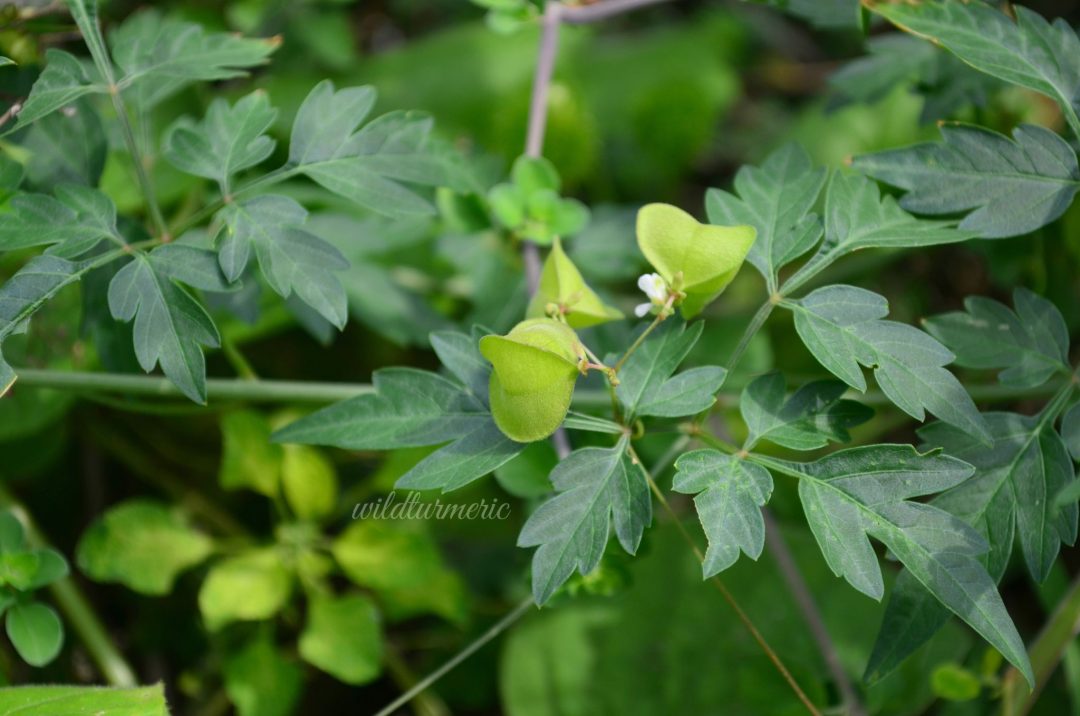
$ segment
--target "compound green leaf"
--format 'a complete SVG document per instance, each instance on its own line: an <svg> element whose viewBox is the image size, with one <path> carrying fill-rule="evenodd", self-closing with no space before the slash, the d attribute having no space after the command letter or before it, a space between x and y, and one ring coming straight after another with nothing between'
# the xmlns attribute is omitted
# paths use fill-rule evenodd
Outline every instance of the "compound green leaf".
<svg viewBox="0 0 1080 716"><path fill-rule="evenodd" d="M755 378L744 390L740 399L740 412L749 429L745 449L751 449L762 439L795 450L813 450L824 447L830 442L847 442L851 439L847 429L866 422L872 417L874 411L861 403L841 399L847 387L843 382L828 380L811 382L801 387L785 400L786 386L783 375L777 371Z"/></svg>
<svg viewBox="0 0 1080 716"><path fill-rule="evenodd" d="M393 216L433 213L430 203L399 183L438 184L447 182L443 160L426 149L432 121L422 113L392 112L360 127L375 102L375 91L369 87L348 88L335 92L333 83L326 79L315 87L302 104L292 130L289 164L329 190L378 213Z"/></svg>
<svg viewBox="0 0 1080 716"><path fill-rule="evenodd" d="M233 621L248 621L268 619L278 613L285 605L292 591L293 579L276 550L269 548L255 550L218 562L212 566L202 584L198 597L199 607L208 629L215 632Z"/></svg>
<svg viewBox="0 0 1080 716"><path fill-rule="evenodd" d="M335 273L348 268L349 263L333 245L300 228L308 216L306 210L292 198L268 194L231 205L221 212L227 228L219 252L222 269L229 280L234 281L241 275L248 264L253 247L263 274L274 291L286 299L295 293L298 298L341 330L347 321L347 299L344 288Z"/></svg>
<svg viewBox="0 0 1080 716"><path fill-rule="evenodd" d="M256 91L242 98L231 106L221 97L212 102L203 120L197 123L185 118L174 124L164 138L163 154L172 164L185 172L217 181L224 195L229 193L230 178L241 170L257 165L270 156L275 146L275 141L265 134L276 118L278 112L271 107L266 92Z"/></svg>
<svg viewBox="0 0 1080 716"><path fill-rule="evenodd" d="M1080 131L1080 68L1074 60L1080 53L1080 39L1063 17L1051 23L1037 13L1023 6L1014 7L1016 21L981 0L959 3L948 0L928 0L917 3L874 1L865 3L871 9L906 31L925 38L945 48L976 69L1010 83L1019 85L1051 97L1059 103L1066 118L1075 131Z"/></svg>
<svg viewBox="0 0 1080 716"><path fill-rule="evenodd" d="M994 581L978 558L988 547L980 534L960 519L939 508L910 500L919 496L937 493L961 484L973 474L973 467L955 458L935 453L920 454L908 445L873 445L842 450L810 463L795 463L757 456L753 459L769 468L800 477L799 492L807 519L830 568L860 591L879 600L884 591L880 567L868 537L879 539L924 587L987 640L1025 675L1031 684L1034 680L1024 644L1001 600Z"/></svg>
<svg viewBox="0 0 1080 716"><path fill-rule="evenodd" d="M233 33L209 33L199 24L166 17L156 10L145 10L132 16L111 34L112 57L123 74L117 82L126 97L138 108L149 109L193 82L221 80L244 76L247 68L265 64L269 56L280 44L280 38L258 39L243 38Z"/></svg>
<svg viewBox="0 0 1080 716"><path fill-rule="evenodd" d="M619 371L619 384L616 389L616 395L629 416L636 415L642 406L654 403L671 376L683 361L697 342L703 330L703 323L699 322L688 327L684 321L669 318L653 331L631 356L626 361Z"/></svg>
<svg viewBox="0 0 1080 716"><path fill-rule="evenodd" d="M231 284L220 267L218 256L215 252L178 241L154 248L148 255L148 260L156 270L168 277L193 287L212 292L228 292L238 289L239 285Z"/></svg>
<svg viewBox="0 0 1080 716"><path fill-rule="evenodd" d="M926 411L984 441L990 440L986 425L967 392L955 377L943 367L954 359L954 355L933 338L911 326L883 319L888 314L888 302L878 294L851 286L835 285L818 289L796 302L782 304L794 310L796 330L806 346L822 365L853 388L864 392L867 386L859 365L873 368L878 384L887 397L902 410L918 420L924 420Z"/></svg>
<svg viewBox="0 0 1080 716"><path fill-rule="evenodd" d="M779 269L810 250L822 236L822 225L816 214L811 213L827 177L826 169L815 167L807 152L795 143L788 143L768 156L760 167L744 166L737 173L734 182L736 195L717 189L710 189L705 197L709 222L721 225L752 225L757 231L757 238L751 246L746 258L773 285Z"/></svg>
<svg viewBox="0 0 1080 716"><path fill-rule="evenodd" d="M102 240L110 239L118 243L125 243L116 226L116 208L111 199L98 190L72 184L63 184L55 188L56 198L43 194L19 194L10 201L11 211L0 225L0 252L44 245L52 245L49 253L67 258L74 258L92 249Z"/></svg>
<svg viewBox="0 0 1080 716"><path fill-rule="evenodd" d="M218 347L220 340L217 328L203 307L148 258L138 256L116 273L109 285L108 300L110 311L114 318L125 322L134 320L133 335L136 356L141 367L149 373L159 362L167 377L190 399L199 403L206 402L205 361L201 346Z"/></svg>
<svg viewBox="0 0 1080 716"><path fill-rule="evenodd" d="M80 569L95 581L118 582L142 594L163 595L170 592L179 574L204 561L214 549L211 538L192 527L178 511L161 502L140 499L128 501L108 510L89 527L80 540L76 557Z"/></svg>
<svg viewBox="0 0 1080 716"><path fill-rule="evenodd" d="M162 684L153 686L134 688L113 688L74 686L28 686L10 687L0 690L0 713L17 714L21 716L69 716L79 714L92 714L104 716L169 716Z"/></svg>
<svg viewBox="0 0 1080 716"><path fill-rule="evenodd" d="M356 594L338 597L317 597L311 601L306 624L298 643L301 658L345 683L356 685L367 683L377 678L381 672L383 646L378 613L373 602L366 596Z"/></svg>
<svg viewBox="0 0 1080 716"><path fill-rule="evenodd" d="M105 89L102 85L91 83L81 62L71 54L57 49L47 49L46 54L46 67L34 84L29 95L18 114L18 120L13 129L20 129L51 113L71 104L84 95L96 92L101 92Z"/></svg>
<svg viewBox="0 0 1080 716"><path fill-rule="evenodd" d="M532 590L536 604L543 604L576 570L584 576L597 567L604 552L612 526L621 545L630 554L636 554L644 529L652 520L650 491L640 466L633 464L628 453L628 441L624 436L614 448L586 448L575 452L558 464L550 476L558 494L544 503L530 516L519 535L518 547L538 547L532 559Z"/></svg>
<svg viewBox="0 0 1080 716"><path fill-rule="evenodd" d="M715 402L715 397L727 376L727 370L718 366L704 366L686 370L666 380L638 407L637 414L642 415L662 417L681 417L694 415L710 408Z"/></svg>
<svg viewBox="0 0 1080 716"><path fill-rule="evenodd" d="M703 449L684 454L677 459L673 487L675 491L695 495L694 502L697 513L708 540L708 546L702 566L703 578L708 578L732 566L738 558L740 550L752 559L757 560L764 546L765 526L760 508L768 502L773 490L772 476L764 467L712 449Z"/></svg>
<svg viewBox="0 0 1080 716"><path fill-rule="evenodd" d="M21 658L32 666L41 667L55 659L59 652L63 642L63 626L57 613L49 606L36 602L17 603L9 609L6 616L6 630L9 638Z"/></svg>
<svg viewBox="0 0 1080 716"><path fill-rule="evenodd" d="M908 191L899 202L903 208L918 213L937 215L969 212L959 224L959 229L986 238L1001 238L1027 234L1060 217L1069 207L1080 188L1080 169L1076 154L1066 141L1053 132L1035 125L1023 124L1014 129L1012 138L981 127L959 124L945 124L940 127L943 142L923 144L856 157L852 165L859 171Z"/></svg>
<svg viewBox="0 0 1080 716"><path fill-rule="evenodd" d="M1024 288L1014 290L1015 312L996 300L978 296L967 297L964 302L965 310L938 315L923 322L926 330L956 354L956 365L979 369L1003 368L998 377L1002 383L1024 387L1037 387L1057 373L1070 371L1068 359L1069 332L1061 313L1052 303Z"/></svg>

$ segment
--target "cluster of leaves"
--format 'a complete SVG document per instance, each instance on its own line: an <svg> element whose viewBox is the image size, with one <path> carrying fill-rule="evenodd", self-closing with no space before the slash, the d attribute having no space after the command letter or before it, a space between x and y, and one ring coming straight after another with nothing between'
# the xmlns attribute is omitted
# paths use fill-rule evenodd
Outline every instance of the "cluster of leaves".
<svg viewBox="0 0 1080 716"><path fill-rule="evenodd" d="M0 512L0 616L4 617L8 637L22 659L33 666L42 666L52 661L58 654L63 642L63 627L59 617L53 608L35 599L35 592L65 577L68 573L68 565L61 554L51 549L28 546L24 526L11 511Z"/></svg>

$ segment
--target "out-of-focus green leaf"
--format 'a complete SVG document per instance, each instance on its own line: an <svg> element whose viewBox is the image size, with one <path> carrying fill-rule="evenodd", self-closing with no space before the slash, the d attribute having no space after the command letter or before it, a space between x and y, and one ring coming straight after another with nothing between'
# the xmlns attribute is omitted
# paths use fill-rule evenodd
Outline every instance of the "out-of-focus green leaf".
<svg viewBox="0 0 1080 716"><path fill-rule="evenodd" d="M35 602L23 602L15 605L8 610L6 617L6 630L9 638L21 658L32 666L41 667L55 659L59 652L63 642L63 627L59 617L51 607Z"/></svg>
<svg viewBox="0 0 1080 716"><path fill-rule="evenodd" d="M865 392L866 384L860 365L872 368L879 386L889 399L905 412L918 420L924 420L927 411L985 442L990 440L989 432L973 401L959 381L943 367L954 359L954 355L930 336L909 325L883 319L888 313L888 303L884 298L872 292L850 286L835 285L817 289L801 300L782 303L795 313L795 329L806 346L822 365L853 388Z"/></svg>
<svg viewBox="0 0 1080 716"><path fill-rule="evenodd" d="M873 177L906 190L900 205L910 211L934 215L968 212L958 228L985 238L1002 238L1030 233L1060 217L1068 208L1080 188L1080 165L1075 152L1064 139L1047 129L1026 123L1014 129L1012 138L981 127L959 124L943 124L940 129L943 141L859 156L852 162L855 168Z"/></svg>
<svg viewBox="0 0 1080 716"><path fill-rule="evenodd" d="M947 663L938 667L933 673L931 679L931 684L936 695L944 700L957 702L964 701L969 701L977 697L981 689L981 684L977 675L955 663Z"/></svg>
<svg viewBox="0 0 1080 716"><path fill-rule="evenodd" d="M208 628L212 631L217 631L227 624L236 621L247 621L268 619L280 611L285 605L292 590L293 577L283 564L280 556L272 549L258 549L215 563L211 568L202 584L198 598L199 607Z"/></svg>
<svg viewBox="0 0 1080 716"><path fill-rule="evenodd" d="M1068 373L1071 369L1068 360L1069 332L1061 313L1051 302L1019 286L1014 292L1015 312L1000 302L982 296L968 296L964 302L965 310L943 314L929 318L924 323L925 329L956 354L956 365L972 368L1002 368L998 378L1002 383L1026 387L1040 386L1056 373Z"/></svg>
<svg viewBox="0 0 1080 716"><path fill-rule="evenodd" d="M1080 404L1075 405L1066 412L1062 420L1061 435L1070 453L1074 460L1080 462Z"/></svg>
<svg viewBox="0 0 1080 716"><path fill-rule="evenodd" d="M204 561L212 552L213 544L211 538L189 525L182 515L168 505L150 500L140 499L129 501L108 510L89 527L80 540L77 550L78 566L85 574L97 581L118 582L142 594L162 595L170 592L179 574Z"/></svg>
<svg viewBox="0 0 1080 716"><path fill-rule="evenodd" d="M297 663L287 658L277 649L265 631L225 661L224 668L225 689L240 716L289 716L293 714L303 686L303 672Z"/></svg>
<svg viewBox="0 0 1080 716"><path fill-rule="evenodd" d="M281 486L285 497L296 516L303 520L316 520L327 516L332 512L336 504L338 483L337 476L332 463L318 451L311 447L300 445L285 445L281 470Z"/></svg>
<svg viewBox="0 0 1080 716"><path fill-rule="evenodd" d="M62 185L56 188L56 198L42 194L21 194L10 200L12 210L0 225L0 251L9 251L29 247L54 244L50 252L67 258L74 258L93 248L98 242L107 239L125 243L116 226L116 208L110 199L99 191L76 185Z"/></svg>
<svg viewBox="0 0 1080 716"><path fill-rule="evenodd" d="M26 165L26 184L35 191L50 191L62 183L73 183L92 187L98 184L105 166L107 150L107 141L101 119L86 98L69 106L67 111L51 114L32 124L21 146L31 154Z"/></svg>
<svg viewBox="0 0 1080 716"><path fill-rule="evenodd" d="M106 91L103 85L91 83L80 61L69 53L56 49L49 49L46 53L46 67L35 83L30 94L19 113L14 129L19 129L36 121L41 118L75 102L78 98L90 93Z"/></svg>
<svg viewBox="0 0 1080 716"><path fill-rule="evenodd" d="M847 443L851 439L847 429L865 422L872 417L873 411L859 402L840 399L848 387L839 381L814 381L806 384L785 399L786 385L782 373L772 372L756 378L744 389L739 402L741 413L749 431L744 448L751 449L762 439L795 450L813 450L826 446L830 441Z"/></svg>
<svg viewBox="0 0 1080 716"><path fill-rule="evenodd" d="M307 622L299 640L299 651L304 660L348 684L357 685L370 682L380 675L383 646L377 610L369 598L358 594L338 597L316 597L309 605Z"/></svg>
<svg viewBox="0 0 1080 716"><path fill-rule="evenodd" d="M529 304L526 315L532 318L545 316L549 305L555 305L572 328L579 329L622 318L623 313L604 303L600 298L586 283L581 273L564 251L560 239L555 237L552 247L543 266L537 291Z"/></svg>
<svg viewBox="0 0 1080 716"><path fill-rule="evenodd" d="M56 716L60 714L99 714L103 716L169 716L162 685L133 688L111 688L76 686L23 686L0 689L0 713L17 713L21 716Z"/></svg>
<svg viewBox="0 0 1080 716"><path fill-rule="evenodd" d="M222 460L219 475L219 483L226 489L251 489L264 495L272 497L278 495L283 456L282 446L270 443L271 428L268 420L261 414L253 411L239 410L229 412L222 417L221 424L223 444Z"/></svg>
<svg viewBox="0 0 1080 716"><path fill-rule="evenodd" d="M773 478L766 468L709 448L683 454L677 459L673 490L694 496L694 503L699 519L708 539L708 546L702 566L703 578L708 578L725 570L734 564L738 558L740 550L752 559L757 560L764 546L765 526L760 508L768 502L773 490Z"/></svg>

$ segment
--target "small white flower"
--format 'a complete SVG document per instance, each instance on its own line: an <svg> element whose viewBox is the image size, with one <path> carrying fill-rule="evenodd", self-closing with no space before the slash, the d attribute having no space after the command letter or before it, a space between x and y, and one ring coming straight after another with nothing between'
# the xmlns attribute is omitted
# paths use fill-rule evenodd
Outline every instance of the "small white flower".
<svg viewBox="0 0 1080 716"><path fill-rule="evenodd" d="M663 278L655 273L640 275L637 284L640 290L644 292L651 302L639 304L635 309L635 315L640 318L645 316L655 307L663 306L668 297L668 288Z"/></svg>

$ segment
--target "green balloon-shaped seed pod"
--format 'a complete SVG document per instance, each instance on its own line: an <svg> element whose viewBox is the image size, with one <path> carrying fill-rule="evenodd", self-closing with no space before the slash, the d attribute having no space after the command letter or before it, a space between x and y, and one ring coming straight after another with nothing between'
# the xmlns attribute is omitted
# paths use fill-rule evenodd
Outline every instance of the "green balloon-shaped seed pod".
<svg viewBox="0 0 1080 716"><path fill-rule="evenodd" d="M654 203L640 208L637 218L637 238L640 249L651 264L670 286L675 285L681 273L681 283L676 287L687 295L680 305L685 318L694 317L724 290L736 275L756 237L756 229L748 225L726 227L703 224L681 209L668 204Z"/></svg>
<svg viewBox="0 0 1080 716"><path fill-rule="evenodd" d="M490 380L490 405L496 425L510 438L519 442L532 442L549 436L561 425L569 408L579 369L579 361L585 357L584 349L575 332L567 325L549 318L527 319L518 324L505 336L488 335L482 338L479 345L482 354L494 367Z"/></svg>
<svg viewBox="0 0 1080 716"><path fill-rule="evenodd" d="M548 304L556 304L565 309L566 323L573 328L585 328L609 321L623 319L623 314L618 310L605 304L585 282L583 276L562 248L560 239L556 237L544 265L537 290L528 307L526 315L531 318L545 316Z"/></svg>

